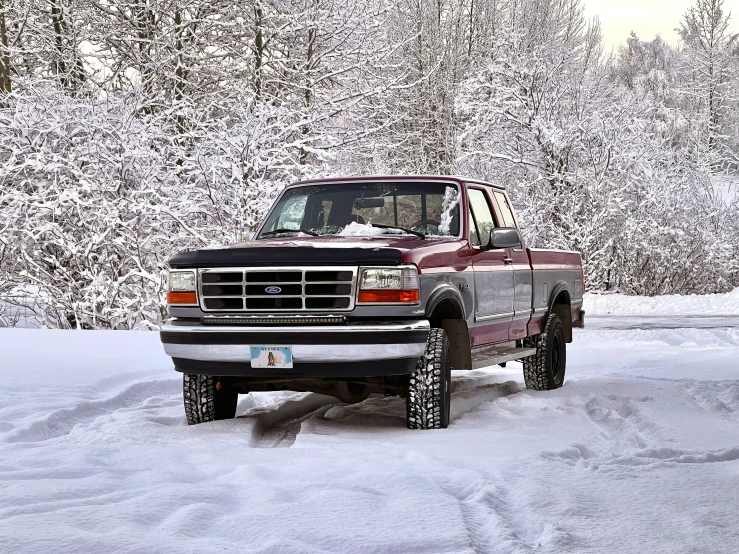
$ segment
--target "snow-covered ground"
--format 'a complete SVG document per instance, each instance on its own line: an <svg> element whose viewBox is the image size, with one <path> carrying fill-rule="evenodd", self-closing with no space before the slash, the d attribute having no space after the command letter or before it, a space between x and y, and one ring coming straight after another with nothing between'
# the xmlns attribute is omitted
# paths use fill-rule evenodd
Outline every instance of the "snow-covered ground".
<svg viewBox="0 0 739 554"><path fill-rule="evenodd" d="M260 393L241 397L237 420L188 427L184 420L179 380L153 332L90 332L0 329L0 553L189 552L367 552L718 553L737 554L739 545L739 329L727 327L710 329L580 330L568 350L568 380L562 389L549 392L525 392L518 363L455 375L451 426L442 431L411 431L404 429L404 402L396 398L373 398L357 405L343 405L330 398L312 394Z"/></svg>
<svg viewBox="0 0 739 554"><path fill-rule="evenodd" d="M603 316L607 315L626 316L634 315L656 317L664 315L695 316L739 315L739 287L728 293L701 295L667 295L651 297L637 296L630 296L619 294L609 294L585 293L584 308L588 316Z"/></svg>

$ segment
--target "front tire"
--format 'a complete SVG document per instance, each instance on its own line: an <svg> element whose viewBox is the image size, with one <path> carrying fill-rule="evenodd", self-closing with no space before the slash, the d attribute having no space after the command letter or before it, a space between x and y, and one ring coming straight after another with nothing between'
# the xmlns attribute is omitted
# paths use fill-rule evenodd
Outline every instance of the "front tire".
<svg viewBox="0 0 739 554"><path fill-rule="evenodd" d="M409 429L439 429L448 427L450 416L451 373L451 365L449 345L445 331L441 329L431 329L424 354L419 360L416 370L410 377L406 399L407 424Z"/></svg>
<svg viewBox="0 0 739 554"><path fill-rule="evenodd" d="M184 373L183 378L183 395L186 418L189 425L193 425L216 420L233 419L235 415L238 398L238 392L233 389L223 387L219 388L217 379L206 375L190 374Z"/></svg>
<svg viewBox="0 0 739 554"><path fill-rule="evenodd" d="M564 382L566 363L566 344L563 325L558 315L550 314L542 334L524 339L523 344L525 348L536 348L536 354L522 360L524 377L526 388L532 390L551 390L561 387Z"/></svg>

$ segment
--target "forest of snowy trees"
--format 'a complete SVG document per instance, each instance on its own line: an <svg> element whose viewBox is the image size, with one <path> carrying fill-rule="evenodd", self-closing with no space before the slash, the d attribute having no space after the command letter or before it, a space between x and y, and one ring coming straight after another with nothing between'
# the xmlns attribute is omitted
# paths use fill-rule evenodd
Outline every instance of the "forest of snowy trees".
<svg viewBox="0 0 739 554"><path fill-rule="evenodd" d="M244 240L285 184L302 178L343 174L464 174L506 185L512 196L530 245L582 251L589 290L617 289L634 294L717 292L739 286L739 207L733 185L739 172L739 43L722 0L696 0L668 39L630 35L613 53L605 48L598 20L587 20L578 0L0 0L0 298L6 306L28 306L45 326L126 329L160 324L166 260L175 251Z"/></svg>

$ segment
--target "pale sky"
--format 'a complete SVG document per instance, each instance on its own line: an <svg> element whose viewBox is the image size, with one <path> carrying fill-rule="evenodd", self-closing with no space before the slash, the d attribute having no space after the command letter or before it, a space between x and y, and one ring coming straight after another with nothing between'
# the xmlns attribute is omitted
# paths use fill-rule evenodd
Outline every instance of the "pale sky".
<svg viewBox="0 0 739 554"><path fill-rule="evenodd" d="M679 27L683 15L688 8L694 4L694 0L583 0L587 15L592 17L596 15L600 17L607 48L609 49L625 41L633 29L642 40L650 40L659 33L665 41L675 44L678 40L678 36L674 29ZM739 0L724 0L724 10L732 13L731 28L734 32L739 32Z"/></svg>

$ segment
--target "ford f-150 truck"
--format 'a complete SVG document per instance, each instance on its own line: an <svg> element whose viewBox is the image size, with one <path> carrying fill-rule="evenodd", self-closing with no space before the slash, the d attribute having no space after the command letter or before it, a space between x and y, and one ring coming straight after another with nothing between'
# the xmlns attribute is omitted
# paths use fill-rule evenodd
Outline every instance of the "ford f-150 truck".
<svg viewBox="0 0 739 554"><path fill-rule="evenodd" d="M527 248L506 191L500 186L463 177L385 176L328 179L298 182L284 189L249 243L180 253L170 259L168 308L171 319L161 330L161 342L183 378L185 413L189 424L235 417L238 394L256 391L311 391L331 395L345 402L358 402L375 393L405 397L407 426L413 429L445 428L449 424L451 371L474 369L520 359L527 389L551 390L563 385L566 363L566 344L572 341L573 327L583 327L582 295L584 281L579 253Z"/></svg>

